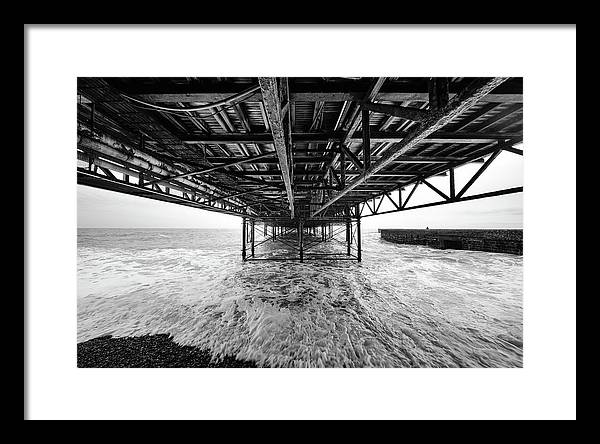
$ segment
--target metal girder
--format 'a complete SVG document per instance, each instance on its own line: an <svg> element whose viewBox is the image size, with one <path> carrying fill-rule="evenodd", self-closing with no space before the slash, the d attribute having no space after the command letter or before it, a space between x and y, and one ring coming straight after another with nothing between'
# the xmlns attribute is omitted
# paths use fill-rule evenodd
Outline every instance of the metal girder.
<svg viewBox="0 0 600 444"><path fill-rule="evenodd" d="M383 191L380 195L368 198L373 199L379 197L387 196L396 209L379 213L379 208L381 204L376 207L371 207L367 200L364 202L371 211L371 215L384 214L392 212L425 207L447 203L459 202L467 200L471 200L499 195L515 193L522 191L522 187L516 187L505 190L494 191L473 196L463 197L466 192L492 163L505 148L504 145L498 145L489 149L487 154L491 154L483 164L472 176L462 188L460 192L456 193L455 184L454 170L458 163L449 168L449 184L450 194L449 196L431 183L426 179L437 174L433 174L426 176L424 175L416 178L414 182L411 182L414 186L403 204L401 201L401 192L407 184L398 189L400 206L388 195L394 190ZM420 183L423 183L439 195L444 201L408 207L406 206Z"/></svg>
<svg viewBox="0 0 600 444"><path fill-rule="evenodd" d="M192 181L185 177L173 178L175 176L187 175L181 172L181 168L172 166L150 155L130 146L126 146L107 136L94 138L78 135L78 148L90 158L101 156L124 165L133 165L134 169L132 170L125 166L121 166L100 160L96 160L96 164L113 171L120 172L128 177L122 182L128 183L129 177L138 177L139 185L145 190L155 190L158 183L167 179L160 176L168 176L170 189L186 193L198 195L212 202L222 201L234 197L227 194L233 192L238 195L248 194L230 187L224 187L227 189L221 189L213 185L211 180L202 179L198 182ZM253 202L248 205L237 205L239 208L249 206L248 212L243 213L249 215L254 215L256 210L252 209ZM236 206L236 204L228 202L228 205ZM213 207L208 205L207 209ZM261 181L261 185L266 185Z"/></svg>
<svg viewBox="0 0 600 444"><path fill-rule="evenodd" d="M428 111L417 108L399 106L387 104L364 102L362 105L364 109L397 117L413 121L421 121L428 115Z"/></svg>
<svg viewBox="0 0 600 444"><path fill-rule="evenodd" d="M160 86L153 86L141 87L130 92L140 99L148 102L171 103L183 102L188 103L194 102L205 103L215 102L226 99L241 92L245 87L238 84L231 83L216 87L212 90L205 88L179 90L173 87L169 88L164 88ZM359 101L364 99L364 90L362 91L351 84L343 85L304 86L298 83L290 94L290 102L344 102ZM410 89L400 86L388 85L387 89L379 91L373 98L374 101L404 102L418 101L427 102L429 98L429 89L420 87ZM494 93L482 98L482 102L501 103L523 103L523 93L517 86L514 88L510 87L501 92ZM262 98L262 92L258 91L246 97L246 102L260 102ZM449 85L449 98L452 99L458 92L453 85Z"/></svg>
<svg viewBox="0 0 600 444"><path fill-rule="evenodd" d="M253 93L224 107L210 102L233 98L247 84L256 84L256 78L214 79L184 78L159 81L78 79L78 134L91 140L78 139L79 166L78 175L85 184L248 218L247 223L258 218L282 225L302 223L306 230L305 252L310 247L311 226L337 218L353 220L363 213L385 214L389 208L399 211L516 192L523 187L468 196L472 185L502 150L522 155L523 151L512 146L515 139L522 139L522 84L518 78L500 85L502 79L476 79L483 84L465 87L467 78L365 78L346 80L323 78L290 79L286 78L261 78ZM169 114L149 109L134 109L118 94L127 93L143 99L144 90L150 94L165 91L148 102L179 109ZM482 165L462 189L455 187L454 167L479 160ZM412 206L415 190L422 184L433 190L443 201ZM428 178L443 174L450 177L450 192L440 186ZM113 155L107 155L106 146L94 147L95 142L106 145L105 134L124 144L107 143ZM216 113L184 109L214 105ZM185 94L170 105L170 94ZM460 114L478 100L485 103ZM480 90L487 87L490 94L484 95ZM253 236L248 236L249 246L253 245Z"/></svg>
<svg viewBox="0 0 600 444"><path fill-rule="evenodd" d="M286 132L284 126L283 119L284 119L280 94L277 77L259 77L259 83L261 88L263 100L272 135L273 141L279 162L282 177L285 185L292 220L294 217L294 197L292 187L292 181L290 169L290 159L288 155L289 148L286 144Z"/></svg>
<svg viewBox="0 0 600 444"><path fill-rule="evenodd" d="M311 213L311 217L313 217L334 203L350 191L366 181L377 172L388 165L395 159L408 151L422 141L429 135L441 128L453 119L471 107L482 97L483 97L502 83L508 78L497 77L475 82L464 90L445 107L441 110L433 111L427 119L416 125L414 129L408 133L407 137L395 146L391 147L383 154L381 158L360 176L349 184L341 191L332 197L319 208Z"/></svg>
<svg viewBox="0 0 600 444"><path fill-rule="evenodd" d="M77 184L119 192L124 192L141 197L164 201L220 213L238 216L255 217L254 215L234 210L237 206L233 204L228 204L229 208L227 206L221 207L212 206L198 202L189 196L192 194L187 194L187 199L185 193L181 196L177 196L152 188L147 188L143 185L138 185L130 183L124 180L120 180L89 171L85 169L78 168L77 173Z"/></svg>
<svg viewBox="0 0 600 444"><path fill-rule="evenodd" d="M394 163L416 164L439 163L446 163L462 159L460 157L444 156L417 156L401 156L394 160ZM278 164L278 160L274 152L269 154L265 154L266 158L262 156L258 156L239 158L246 163L269 164ZM295 156L294 161L295 165L312 164L319 164L332 160L328 157ZM233 164L230 157L206 157L206 161L215 164L225 163L224 168ZM521 150L505 148L508 151L514 152L518 151L518 154L522 154ZM380 156L372 156L370 160L374 161L378 160ZM342 163L342 157L340 157L340 166ZM341 154L345 156L345 151ZM356 161L359 159L355 157ZM363 164L359 161L361 165Z"/></svg>
<svg viewBox="0 0 600 444"><path fill-rule="evenodd" d="M350 118L347 131L341 140L341 148L347 147L352 137L362 120L362 116L361 113L362 109L359 104L355 110L353 115ZM362 99L362 101L371 102L374 100L387 78L385 77L380 77L375 79ZM328 170L335 167L340 158L340 153L338 152L327 166L326 170ZM364 141L364 133L360 139ZM352 155L349 149L346 154L350 153ZM354 161L354 159L350 158Z"/></svg>
<svg viewBox="0 0 600 444"><path fill-rule="evenodd" d="M505 140L521 136L521 133L479 132L462 131L458 132L444 131L439 131L424 137L424 141L430 143L462 143L466 144L477 143L488 143L498 140ZM206 134L183 137L182 142L188 144L226 144L253 143L268 144L273 143L273 135L269 133L239 133L217 134ZM337 131L308 133L298 132L292 132L291 136L295 143L317 143L340 142L346 139L343 132ZM372 142L399 142L406 138L409 133L405 131L371 131L370 138ZM352 143L362 142L362 134L350 136L347 140Z"/></svg>
<svg viewBox="0 0 600 444"><path fill-rule="evenodd" d="M503 150L500 148L492 154L471 178L463 187L456 196L457 198L461 198L470 187L491 164L501 152Z"/></svg>
<svg viewBox="0 0 600 444"><path fill-rule="evenodd" d="M148 183L151 185L168 182L172 180L204 174L211 172L217 171L217 170L246 163L251 163L260 160L275 156L277 153L265 153L265 154L249 157L244 158L239 160L230 161L226 163L219 165L200 170L184 173L166 178L153 181Z"/></svg>
<svg viewBox="0 0 600 444"><path fill-rule="evenodd" d="M416 205L408 207L403 205L400 209L396 209L365 215L361 217L367 217L392 213L409 210L429 207L461 202L505 195L523 192L523 186L515 187L499 190L453 199L446 200L435 202Z"/></svg>
<svg viewBox="0 0 600 444"><path fill-rule="evenodd" d="M362 119L360 118L361 114L360 111L362 107L358 106L357 107L354 114L350 121L348 129L343 140L342 139L342 144L346 145L349 143L350 139L357 129ZM386 80L386 77L380 77L375 79L372 83L363 100L364 101L371 101L374 99Z"/></svg>

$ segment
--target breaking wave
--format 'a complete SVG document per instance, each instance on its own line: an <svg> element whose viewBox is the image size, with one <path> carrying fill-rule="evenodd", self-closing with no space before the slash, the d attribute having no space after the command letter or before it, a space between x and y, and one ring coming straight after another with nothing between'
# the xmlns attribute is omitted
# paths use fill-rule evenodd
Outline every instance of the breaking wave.
<svg viewBox="0 0 600 444"><path fill-rule="evenodd" d="M241 262L239 234L233 230L115 230L79 229L78 241L78 342L106 335L123 336L169 333L176 343L210 349L216 359L226 355L256 362L259 366L282 367L522 367L522 257L495 253L432 249L425 247L393 244L380 240L377 231L363 234L363 262ZM269 241L262 248L274 248Z"/></svg>

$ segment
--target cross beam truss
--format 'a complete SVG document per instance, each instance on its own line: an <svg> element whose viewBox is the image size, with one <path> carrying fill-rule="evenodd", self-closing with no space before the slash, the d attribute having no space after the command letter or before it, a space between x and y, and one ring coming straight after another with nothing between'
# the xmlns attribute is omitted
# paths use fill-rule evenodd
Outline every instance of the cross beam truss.
<svg viewBox="0 0 600 444"><path fill-rule="evenodd" d="M449 169L441 169L437 172L426 176L419 177L407 183L384 192L360 203L356 206L350 208L350 216L355 217L366 217L386 214L409 210L462 202L523 192L523 187L519 186L470 195L465 195L472 186L483 173L494 161L501 152L505 151L522 156L524 151L513 147L517 142L500 143L482 153L483 157L488 156L485 160L481 157L471 159L453 163ZM482 163L478 170L474 173L464 186L457 192L455 186L455 168L478 161ZM424 185L436 193L442 200L414 205L408 205L415 192L420 185ZM449 181L448 185L449 193L447 194L426 180L438 176L447 176ZM394 206L391 210L380 211L383 202L389 202ZM403 198L403 192L409 190L407 195Z"/></svg>
<svg viewBox="0 0 600 444"><path fill-rule="evenodd" d="M456 117L471 107L479 100L506 80L506 78L491 78L476 83L463 91L446 106L440 109L433 109L428 114L401 142L392 148L387 150L379 160L372 165L367 164L363 166L362 174L355 179L310 214L315 216L359 186L365 183L379 171L421 142L428 136L444 126ZM365 144L370 143L364 133ZM365 112L363 116L368 116Z"/></svg>

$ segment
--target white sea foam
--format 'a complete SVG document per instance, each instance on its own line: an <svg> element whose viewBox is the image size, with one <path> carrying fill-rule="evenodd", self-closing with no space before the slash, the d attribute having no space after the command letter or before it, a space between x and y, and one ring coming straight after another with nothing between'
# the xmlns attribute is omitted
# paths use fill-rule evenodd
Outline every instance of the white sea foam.
<svg viewBox="0 0 600 444"><path fill-rule="evenodd" d="M363 240L363 262L266 262L244 263L240 260L239 234L234 231L195 230L80 230L78 252L78 342L105 335L123 336L169 333L177 343L210 349L216 357L230 355L255 361L262 366L313 367L403 367L407 366L452 367L478 366L505 367L522 366L522 257L495 253L431 249L423 247L391 244L380 240L378 233L365 233ZM272 250L274 246L269 240L260 251Z"/></svg>

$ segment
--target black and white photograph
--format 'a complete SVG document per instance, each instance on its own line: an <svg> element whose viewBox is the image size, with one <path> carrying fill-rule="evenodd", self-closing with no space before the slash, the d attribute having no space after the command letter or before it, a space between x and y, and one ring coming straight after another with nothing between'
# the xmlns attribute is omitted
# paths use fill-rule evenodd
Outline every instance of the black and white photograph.
<svg viewBox="0 0 600 444"><path fill-rule="evenodd" d="M522 367L522 200L517 193L522 193L523 83L521 78L286 77L224 78L79 78L77 91L78 275L78 366L139 366L378 367ZM190 217L206 228L191 228ZM461 205L450 213L443 205Z"/></svg>
<svg viewBox="0 0 600 444"><path fill-rule="evenodd" d="M574 175L575 132L558 148L538 141L540 128L556 133L556 143L571 123L538 122L544 112L532 63L513 51L520 28L494 30L516 39L490 37L487 49L502 48L515 59L514 68L505 68L489 53L467 67L459 61L407 65L407 59L378 64L386 48L373 49L373 67L365 70L359 50L355 59L326 52L311 59L305 46L310 30L299 27L292 36L283 30L242 28L133 28L125 35L120 28L32 28L27 31L31 49L66 40L67 55L85 44L98 50L97 56L63 57L67 66L51 67L51 53L36 51L25 65L31 76L25 98L30 112L26 142L30 179L51 178L28 189L40 196L63 190L63 203L33 196L25 217L42 228L30 228L26 249L45 243L44 254L30 254L26 323L26 366L32 367L27 394L56 391L44 382L54 370L40 371L40 353L58 363L79 387L90 387L98 399L111 399L108 411L99 404L85 411L50 409L52 396L37 396L37 417L220 419L331 419L488 418L545 415L528 409L501 410L502 399L543 388L530 383L548 346L534 342L550 338L532 332L558 321L549 307L555 307L574 340L574 212L562 211L560 195L538 197L550 159L559 150L572 159L559 164ZM252 394L232 409L186 408L175 397L191 398L196 391L222 402L236 388L296 405L288 411L248 408ZM548 417L574 417L574 387L575 345L565 333L564 363L553 369L565 385L560 405L546 404ZM280 48L303 48L277 57L267 46L255 59L242 51L232 58L235 32L247 39L247 47L279 34ZM231 41L217 39L200 61L182 57L196 38L200 41L226 30ZM37 118L35 103L47 103L41 95L59 96L67 112L54 111L55 125ZM149 387L160 387L136 412L114 405L113 390L129 402ZM371 399L404 392L419 399L414 408L385 406ZM485 48L486 30L465 30L465 36L433 27L428 35L442 32L455 39L457 52L480 31ZM487 410L466 399L483 396L482 388L496 391L499 404ZM317 29L309 37L324 32L324 46L333 45L332 33L354 39L350 29ZM321 396L346 405L338 409L302 408L302 402L315 403ZM574 49L575 26L555 30L557 40ZM41 318L55 330L61 349L42 347L50 331L35 320ZM559 101L574 102L574 67L566 62L563 68L573 79ZM424 393L445 398L438 410L425 407ZM565 254L550 253L548 235L560 237ZM46 68L56 73L58 93L47 88ZM446 402L464 397L464 411L450 411ZM44 293L60 302L51 308L34 295ZM162 37L186 44L169 53ZM46 161L50 150L58 154L54 161L63 174ZM427 31L392 27L382 33ZM348 390L357 390L364 400L350 401ZM550 286L555 296L535 286ZM47 319L57 311L61 321ZM69 38L80 31L81 42ZM105 37L114 33L112 47Z"/></svg>

